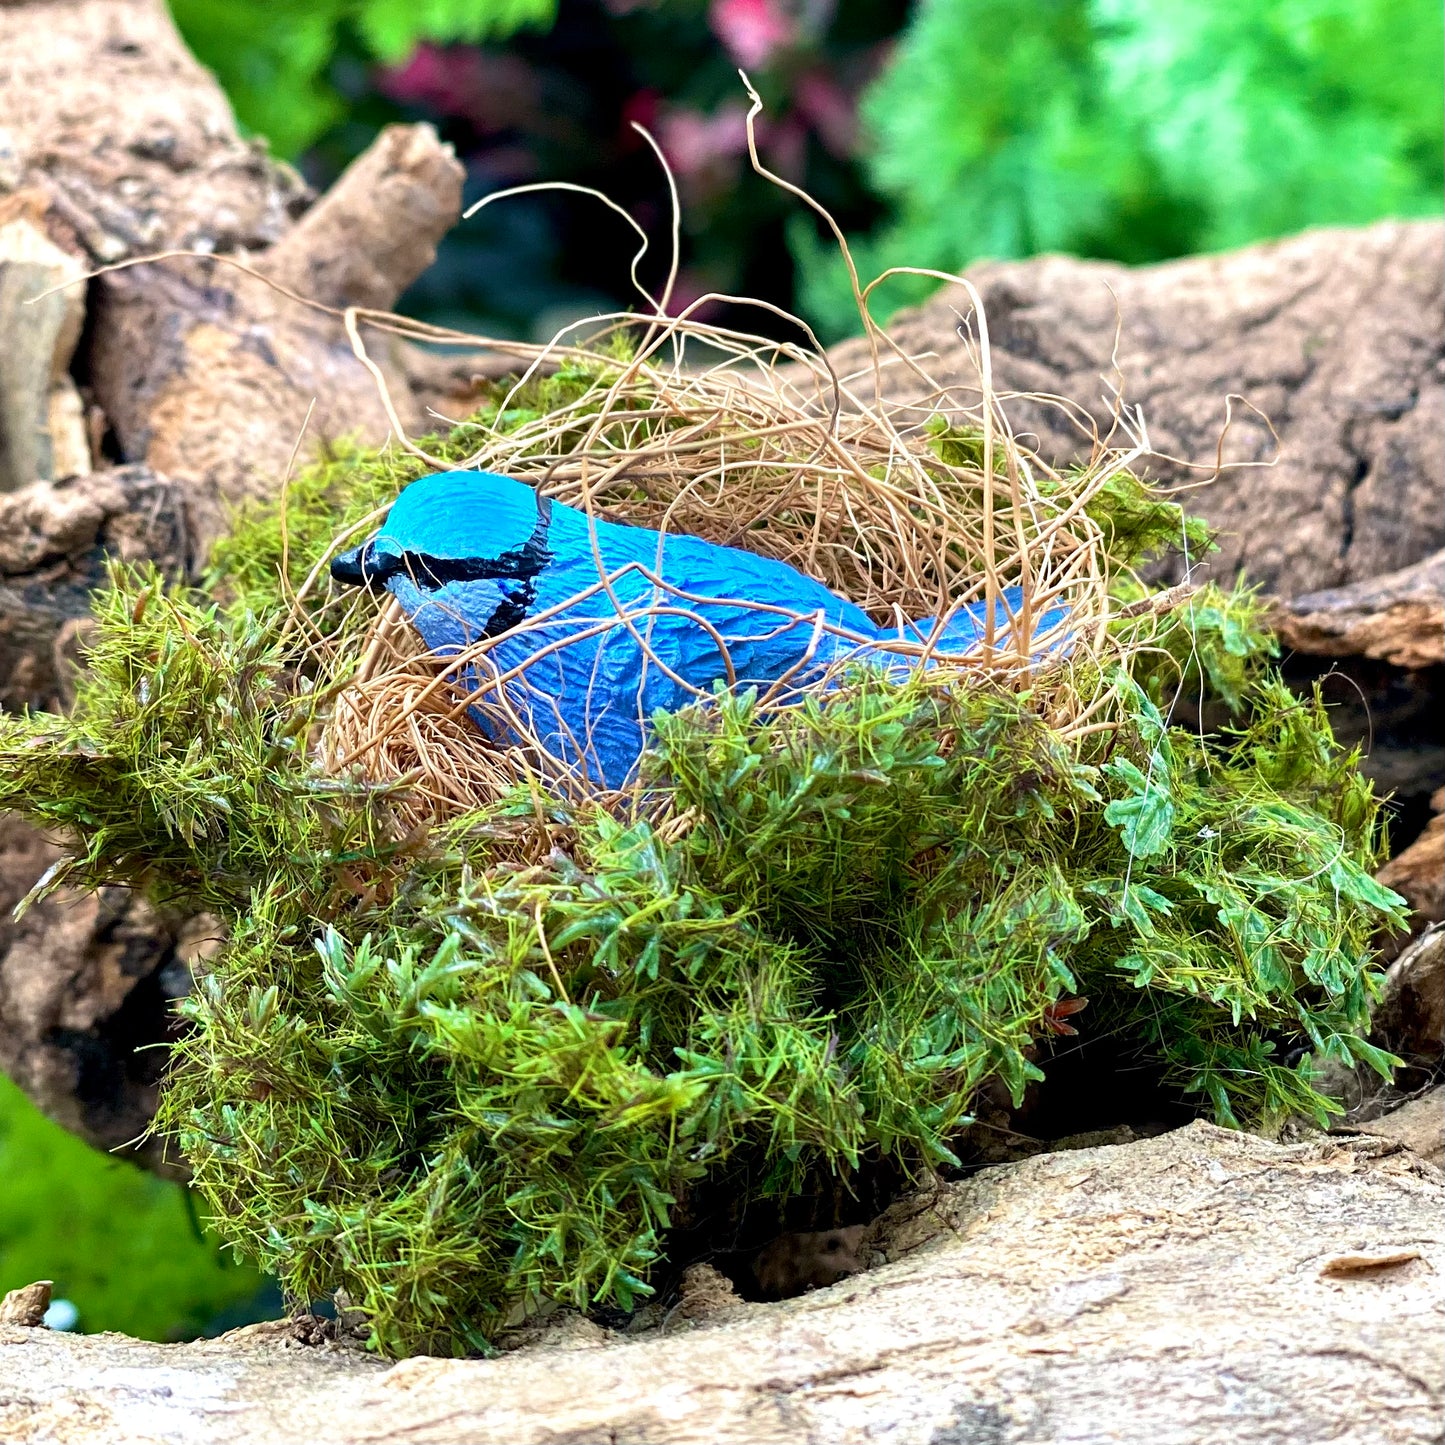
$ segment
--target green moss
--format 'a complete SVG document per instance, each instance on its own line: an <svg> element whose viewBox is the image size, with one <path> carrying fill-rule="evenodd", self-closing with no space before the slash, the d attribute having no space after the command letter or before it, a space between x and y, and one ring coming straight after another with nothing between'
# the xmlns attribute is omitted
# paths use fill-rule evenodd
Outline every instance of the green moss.
<svg viewBox="0 0 1445 1445"><path fill-rule="evenodd" d="M1096 488L1083 510L1100 527L1102 557L1115 571L1124 572L1152 556L1174 548L1197 561L1214 548L1207 526L1201 519L1189 516L1179 504L1168 500L1130 470L1120 469L1111 474ZM972 427L950 425L942 415L934 415L925 426L935 455L947 466L982 469L985 442L980 431ZM1058 495L1065 487L1047 476L1033 478L1033 484L1042 496ZM994 445L994 469L1001 477L1007 473L1008 461L1004 446ZM999 505L1007 506L1007 495L1001 492Z"/></svg>
<svg viewBox="0 0 1445 1445"><path fill-rule="evenodd" d="M1130 568L1170 548L1181 551L1197 561L1214 549L1207 526L1201 519L1189 516L1179 504L1163 499L1139 477L1124 469L1110 475L1084 509L1103 531L1105 556L1118 568Z"/></svg>
<svg viewBox="0 0 1445 1445"><path fill-rule="evenodd" d="M1262 661L1278 657L1278 645L1267 625L1265 605L1254 590L1238 584L1228 592L1211 582L1196 589L1186 602L1141 626L1124 621L1113 625L1114 635L1137 652L1130 668L1134 677L1157 704L1178 694L1200 707L1211 701L1221 704L1232 714L1242 713L1251 684L1260 674ZM1125 602L1144 597L1147 590L1135 582L1120 581L1114 591Z"/></svg>
<svg viewBox="0 0 1445 1445"><path fill-rule="evenodd" d="M202 1236L180 1185L160 1180L125 1161L102 1155L41 1116L13 1084L0 1078L0 1254L0 1292L40 1279L52 1279L56 1298L69 1300L78 1310L78 1328L87 1331L112 1330L154 1340L188 1338L220 1324L243 1324L266 1286L255 1270L234 1263L212 1235Z"/></svg>
<svg viewBox="0 0 1445 1445"><path fill-rule="evenodd" d="M304 746L349 662L299 651L288 604L265 580L282 561L280 510L243 519L212 580L225 606L122 570L98 605L98 637L74 717L10 720L0 732L0 802L74 833L77 881L125 880L222 915L231 941L184 1007L193 1028L178 1047L162 1106L224 1235L304 1301L342 1286L370 1317L375 1347L388 1352L483 1349L507 1320L541 1299L633 1306L677 1216L709 1195L781 1196L883 1157L907 1171L951 1160L978 1087L994 1078L1019 1098L1062 998L1087 994L1089 1031L1110 1033L1221 1122L1257 1122L1292 1112L1329 1117L1299 1052L1389 1064L1361 1039L1374 986L1369 941L1402 903L1374 882L1378 808L1352 757L1335 747L1320 703L1294 698L1268 671L1269 641L1248 598L1209 593L1195 605L1115 623L1118 653L1073 668L1111 696L1110 729L1071 738L1050 726L1057 677L1025 693L858 675L828 695L779 712L727 694L657 721L643 804L625 817L528 795L398 844L364 782L318 776ZM409 476L410 460L344 452L291 486L284 515L288 574L296 585L344 521L363 515ZM1178 510L1123 481L1100 501L1121 569L1184 525ZM1163 710L1182 680L1232 707L1237 731L1210 739L1168 724ZM515 844L541 808L560 846L521 868ZM584 407L595 378L553 379Z"/></svg>

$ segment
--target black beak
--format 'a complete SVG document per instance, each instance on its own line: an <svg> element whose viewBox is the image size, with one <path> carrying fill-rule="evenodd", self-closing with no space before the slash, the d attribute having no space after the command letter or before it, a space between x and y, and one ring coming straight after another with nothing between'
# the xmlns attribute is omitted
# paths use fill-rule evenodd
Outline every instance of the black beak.
<svg viewBox="0 0 1445 1445"><path fill-rule="evenodd" d="M371 545L368 541L360 546L339 554L330 563L330 573L337 582L347 586L368 587L374 582L384 581L385 570L377 567L371 553Z"/></svg>

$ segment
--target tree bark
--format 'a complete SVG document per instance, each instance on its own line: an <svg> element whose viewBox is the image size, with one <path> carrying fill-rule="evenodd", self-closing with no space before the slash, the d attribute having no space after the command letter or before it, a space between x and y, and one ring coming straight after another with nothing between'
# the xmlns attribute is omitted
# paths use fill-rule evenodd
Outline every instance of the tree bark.
<svg viewBox="0 0 1445 1445"><path fill-rule="evenodd" d="M354 354L338 318L308 309L270 282L324 306L387 309L434 256L435 244L460 214L461 167L428 126L389 127L285 237L254 260L254 277L206 260L158 262L107 277L95 298L90 373L96 398L114 428L122 453L186 481L200 542L206 546L222 528L230 507L273 494L298 448L303 457L321 443L352 433L380 441L390 427L374 380ZM422 418L393 339L373 332L366 339L405 427L419 430Z"/></svg>
<svg viewBox="0 0 1445 1445"><path fill-rule="evenodd" d="M313 445L349 432L383 440L389 427L372 378L354 356L339 321L294 301L266 281L326 306L388 308L433 258L436 242L459 218L462 167L428 126L389 127L318 204L293 170L267 157L263 143L242 141L218 84L187 52L161 0L25 0L0 6L0 188L32 196L51 242L91 266L119 263L170 250L230 254L254 266L259 279L209 259L168 259L94 277L86 297L91 327L74 366L113 431L122 461L145 463L184 482L201 542L213 537L229 505L274 490L298 440ZM386 338L371 338L404 422L421 420L398 352Z"/></svg>
<svg viewBox="0 0 1445 1445"><path fill-rule="evenodd" d="M212 77L186 50L161 0L7 0L0 8L0 128L4 133L0 182L7 191L34 186L52 196L61 241L101 265L169 248L252 252L280 241L312 198L296 171L269 158L264 144L241 140L226 99Z"/></svg>
<svg viewBox="0 0 1445 1445"><path fill-rule="evenodd" d="M390 1366L348 1350L296 1346L286 1325L254 1326L219 1340L171 1346L0 1325L0 1435L16 1444L127 1445L182 1439L193 1445L287 1445L306 1438L464 1445L859 1445L884 1439L902 1445L1270 1445L1423 1445L1437 1440L1445 1401L1445 1323L1438 1302L1445 1262L1445 1176L1388 1139L1330 1139L1284 1146L1198 1124L1145 1142L1039 1156L897 1204L874 1228L877 1267L832 1287L773 1305L744 1305L713 1289L667 1303L660 1326L629 1336L565 1316L529 1346L491 1362L418 1358Z"/></svg>
<svg viewBox="0 0 1445 1445"><path fill-rule="evenodd" d="M1308 593L1288 600L1274 610L1273 620L1283 642L1300 651L1327 657L1358 656L1381 660L1410 671L1445 665L1445 548L1416 563L1380 577L1370 577L1336 589Z"/></svg>
<svg viewBox="0 0 1445 1445"><path fill-rule="evenodd" d="M985 304L995 387L1001 392L1062 396L1083 407L1101 436L1113 427L1114 390L1144 423L1155 454L1143 464L1165 482L1195 485L1184 501L1216 529L1221 549L1206 565L1215 578L1243 577L1286 599L1369 581L1420 562L1445 541L1445 224L1425 221L1311 232L1239 251L1135 268L1056 256L977 266L968 273ZM958 387L957 402L976 396L977 376L963 339L979 331L962 288L946 287L928 304L896 316L889 333L910 353L935 353L928 369L940 382ZM1016 400L1003 405L1016 431L1034 434L1045 456L1063 465L1088 452L1088 438L1056 407ZM867 376L867 347L850 341L832 352L839 367ZM909 374L898 365L888 371L890 391L909 393ZM1207 484L1217 456L1235 465ZM1257 410L1236 404L1226 433L1231 394ZM1175 559L1173 581L1182 577L1183 559ZM1191 471L1165 458L1202 464Z"/></svg>

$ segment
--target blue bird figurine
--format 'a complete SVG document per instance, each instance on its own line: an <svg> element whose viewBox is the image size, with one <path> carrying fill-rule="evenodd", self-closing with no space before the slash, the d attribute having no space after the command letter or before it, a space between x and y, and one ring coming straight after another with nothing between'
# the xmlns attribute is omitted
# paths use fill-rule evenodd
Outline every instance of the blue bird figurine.
<svg viewBox="0 0 1445 1445"><path fill-rule="evenodd" d="M445 657L492 637L483 688L502 695L518 723L565 766L606 787L621 788L631 780L644 745L647 721L656 710L674 711L721 682L737 688L805 685L843 658L916 668L918 658L889 649L889 642L928 643L937 625L930 617L901 630L882 629L859 608L785 563L698 538L594 519L513 479L490 473L455 472L425 476L402 491L381 528L362 545L333 559L332 574L340 583L388 589L432 653ZM981 604L954 612L933 642L936 654L959 654L974 646L983 632ZM480 727L498 742L508 741L496 707L472 711ZM1066 609L1054 609L1038 620L1040 632L1065 618ZM1017 589L1005 589L1004 606L1015 613L1022 601ZM1001 615L995 628L1000 644L1008 637L1008 617Z"/></svg>

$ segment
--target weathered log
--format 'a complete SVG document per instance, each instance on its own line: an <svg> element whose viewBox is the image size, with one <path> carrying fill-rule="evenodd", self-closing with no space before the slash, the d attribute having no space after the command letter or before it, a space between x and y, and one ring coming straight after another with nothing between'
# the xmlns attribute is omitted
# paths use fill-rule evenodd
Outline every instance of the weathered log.
<svg viewBox="0 0 1445 1445"><path fill-rule="evenodd" d="M1427 926L1445 921L1445 788L1432 797L1432 818L1421 835L1386 864L1377 875L1380 881L1405 897L1412 911L1412 927L1409 936L1392 941L1391 954L1401 953L1409 939L1418 936Z"/></svg>
<svg viewBox="0 0 1445 1445"><path fill-rule="evenodd" d="M0 494L40 479L50 480L91 470L81 399L68 370L84 321L83 293L74 285L83 271L75 258L52 242L43 230L44 198L35 192L0 197L0 354Z"/></svg>
<svg viewBox="0 0 1445 1445"><path fill-rule="evenodd" d="M34 1328L43 1324L45 1314L51 1302L52 1281L38 1281L6 1292L0 1303L0 1325L19 1325Z"/></svg>
<svg viewBox="0 0 1445 1445"><path fill-rule="evenodd" d="M187 481L201 541L213 539L234 503L274 493L298 445L304 455L318 443L352 433L380 440L389 428L375 380L353 353L338 318L308 309L269 281L325 306L388 307L433 255L436 242L460 214L461 168L429 126L395 127L385 131L292 232L255 263L255 277L210 261L161 261L106 277L95 298L90 373L96 397L116 431L123 453ZM371 333L369 350L382 371L404 425L415 430L422 420L391 338Z"/></svg>
<svg viewBox="0 0 1445 1445"><path fill-rule="evenodd" d="M171 1002L189 986L184 958L177 955L178 927L123 888L92 894L62 887L17 922L10 913L62 850L13 818L0 817L0 1066L50 1116L103 1149L123 1149L144 1132L154 1111L162 1057L151 1047L171 1034ZM120 467L54 484L41 482L0 498L0 701L7 707L57 708L66 705L90 613L91 592L103 581L107 560L151 561L173 576L184 576L190 566L190 532L182 488L142 467ZM152 1140L138 1150L142 1162L161 1168L163 1150Z"/></svg>
<svg viewBox="0 0 1445 1445"><path fill-rule="evenodd" d="M1356 1132L1395 1141L1438 1168L1445 1169L1445 1085L1439 1085L1425 1094L1411 1100L1392 1112L1357 1125Z"/></svg>
<svg viewBox="0 0 1445 1445"><path fill-rule="evenodd" d="M52 198L59 241L101 265L167 248L225 251L254 251L279 241L312 197L298 173L268 156L264 144L240 139L228 104L214 78L189 54L160 0L8 0L0 9L0 154L4 159L0 188L36 187Z"/></svg>
<svg viewBox="0 0 1445 1445"><path fill-rule="evenodd" d="M1220 550L1207 559L1177 555L1156 570L1167 580L1245 578L1280 600L1273 611L1288 649L1287 674L1301 688L1334 671L1325 691L1343 741L1367 746L1366 771L1403 812L1405 844L1422 823L1426 799L1445 782L1445 583L1439 555L1445 543L1445 224L1387 222L1356 230L1319 230L1241 251L1138 268L1054 256L974 267L968 274L985 307L994 381L1010 423L1055 464L1067 465L1089 454L1093 431L1127 445L1131 429L1154 449L1139 465L1169 484L1190 487L1184 501L1215 528ZM905 353L928 355L927 372L952 390L944 409L977 403L977 323L963 288L951 287L890 323L890 333ZM867 388L873 363L860 340L833 348L833 362ZM896 357L884 372L889 393L934 405ZM1025 396L1065 397L1083 409L1083 417Z"/></svg>
<svg viewBox="0 0 1445 1445"><path fill-rule="evenodd" d="M173 1346L0 1327L0 1435L18 1445L54 1440L115 1445L183 1438L191 1445L287 1445L300 1438L480 1445L696 1445L895 1442L899 1445L1074 1442L1119 1445L1421 1445L1437 1439L1445 1401L1445 1323L1438 1306L1445 1264L1445 1176L1386 1139L1321 1140L1283 1147L1199 1124L1141 1143L1052 1154L995 1169L894 1207L875 1229L881 1265L836 1286L773 1305L741 1305L721 1290L694 1290L647 1333L620 1336L574 1318L534 1344L492 1362L418 1358L390 1367L351 1350L297 1346L287 1326L256 1326L215 1341Z"/></svg>
<svg viewBox="0 0 1445 1445"><path fill-rule="evenodd" d="M1380 577L1367 578L1344 587L1299 595L1276 607L1271 617L1283 643L1302 652L1329 657L1358 656L1382 660L1408 670L1445 665L1445 552L1443 548L1418 563Z"/></svg>
<svg viewBox="0 0 1445 1445"><path fill-rule="evenodd" d="M388 307L431 260L436 242L459 216L462 168L428 126L390 128L317 206L296 174L241 138L215 79L188 53L160 0L26 0L0 7L0 131L15 183L43 196L52 240L92 263L112 263L172 249L237 254L275 283L328 306ZM382 440L389 427L372 378L352 353L340 323L219 262L172 259L99 276L90 285L91 327L77 365L114 430L124 461L145 462L187 485L199 538L214 536L229 504L274 488L311 412L307 444L353 432ZM371 337L400 413L409 425L421 418L389 339Z"/></svg>
<svg viewBox="0 0 1445 1445"><path fill-rule="evenodd" d="M1113 427L1114 388L1144 421L1155 453L1147 467L1167 482L1200 484L1209 477L1216 459L1272 466L1235 467L1190 493L1187 503L1219 533L1220 552L1207 563L1212 576L1228 580L1239 574L1286 598L1367 581L1416 564L1445 543L1445 225L1431 221L1312 232L1230 254L1203 256L1138 268L1059 257L978 266L968 273L985 304L995 385L1001 391L1062 396L1084 407L1101 435ZM954 286L891 322L890 332L907 353L934 353L928 369L940 382L958 387L956 400L976 399L977 375L963 337L978 332L965 292ZM1003 404L1016 431L1034 434L1044 455L1064 464L1088 448L1077 427L1059 408L1014 399ZM855 340L833 350L836 364L867 379L868 349ZM911 383L904 367L887 371L889 390L905 396ZM1225 436L1228 396L1239 396L1272 424L1237 404ZM1204 466L1190 471L1163 459L1168 455Z"/></svg>

